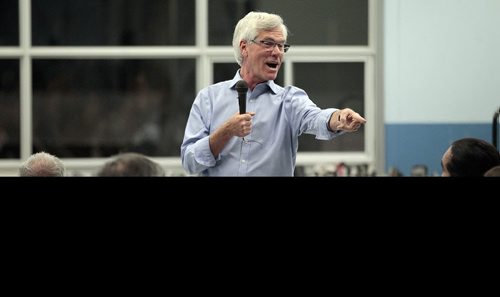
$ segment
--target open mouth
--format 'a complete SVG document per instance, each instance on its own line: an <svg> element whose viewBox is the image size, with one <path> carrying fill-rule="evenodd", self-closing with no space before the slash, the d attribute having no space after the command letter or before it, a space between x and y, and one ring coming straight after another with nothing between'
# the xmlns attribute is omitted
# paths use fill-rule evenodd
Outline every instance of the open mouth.
<svg viewBox="0 0 500 297"><path fill-rule="evenodd" d="M266 63L267 66L271 68L276 69L278 66L278 64L276 63Z"/></svg>

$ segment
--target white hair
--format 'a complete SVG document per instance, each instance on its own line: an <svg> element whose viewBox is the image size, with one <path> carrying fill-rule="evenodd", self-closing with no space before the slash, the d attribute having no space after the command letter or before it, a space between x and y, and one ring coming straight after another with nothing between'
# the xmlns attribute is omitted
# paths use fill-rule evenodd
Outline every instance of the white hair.
<svg viewBox="0 0 500 297"><path fill-rule="evenodd" d="M240 48L240 41L244 40L248 41L255 38L263 31L269 31L280 28L286 41L288 34L288 30L282 19L279 15L263 12L257 12L251 11L237 23L234 31L232 43L236 60L239 65L241 66L243 59Z"/></svg>
<svg viewBox="0 0 500 297"><path fill-rule="evenodd" d="M54 177L59 176L64 176L65 170L64 165L60 159L55 156L45 152L39 152L34 154L33 154L24 162L22 164L19 170L20 176L50 176Z"/></svg>

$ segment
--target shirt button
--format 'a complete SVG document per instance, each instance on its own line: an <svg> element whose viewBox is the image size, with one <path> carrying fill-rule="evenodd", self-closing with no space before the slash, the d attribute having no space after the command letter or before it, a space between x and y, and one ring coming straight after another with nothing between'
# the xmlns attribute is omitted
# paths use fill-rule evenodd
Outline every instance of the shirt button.
<svg viewBox="0 0 500 297"><path fill-rule="evenodd" d="M241 163L245 163L247 161L245 160L241 160Z"/></svg>

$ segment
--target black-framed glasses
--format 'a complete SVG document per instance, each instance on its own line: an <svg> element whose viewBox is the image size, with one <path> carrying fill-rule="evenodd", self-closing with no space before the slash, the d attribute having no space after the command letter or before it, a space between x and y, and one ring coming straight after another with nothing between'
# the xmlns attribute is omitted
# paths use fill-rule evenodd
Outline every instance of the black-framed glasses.
<svg viewBox="0 0 500 297"><path fill-rule="evenodd" d="M289 44L285 43L279 43L272 40L267 39L258 41L254 39L250 40L250 41L256 44L258 44L269 50L273 50L276 45L278 47L279 51L286 53L289 50L290 46Z"/></svg>

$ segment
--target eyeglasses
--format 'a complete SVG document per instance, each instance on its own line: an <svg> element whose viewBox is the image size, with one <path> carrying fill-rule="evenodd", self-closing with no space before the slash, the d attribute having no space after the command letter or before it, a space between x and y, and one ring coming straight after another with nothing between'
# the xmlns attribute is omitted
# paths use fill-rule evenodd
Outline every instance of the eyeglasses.
<svg viewBox="0 0 500 297"><path fill-rule="evenodd" d="M277 46L280 52L284 52L285 53L289 50L290 46L289 44L285 43L279 43L272 40L263 40L257 41L253 39L254 40L249 40L252 42L256 44L258 44L269 50L275 49L273 48L276 46Z"/></svg>

